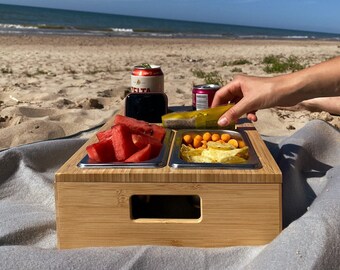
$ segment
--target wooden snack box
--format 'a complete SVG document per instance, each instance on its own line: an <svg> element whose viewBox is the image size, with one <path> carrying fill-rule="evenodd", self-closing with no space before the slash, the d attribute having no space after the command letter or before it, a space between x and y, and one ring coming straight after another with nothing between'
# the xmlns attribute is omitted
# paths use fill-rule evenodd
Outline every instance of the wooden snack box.
<svg viewBox="0 0 340 270"><path fill-rule="evenodd" d="M281 172L259 134L251 123L246 122L237 126L237 130L242 131L246 134L261 164L260 168L233 168L229 169L213 168L174 168L167 164L163 167L149 168L82 168L78 166L86 154L86 146L97 141L95 135L77 151L55 174L56 214L58 248L140 245L164 245L198 247L221 247L239 245L260 245L268 243L276 237L282 229L281 224L282 205L281 195L282 177ZM113 117L101 130L109 129L113 124Z"/></svg>

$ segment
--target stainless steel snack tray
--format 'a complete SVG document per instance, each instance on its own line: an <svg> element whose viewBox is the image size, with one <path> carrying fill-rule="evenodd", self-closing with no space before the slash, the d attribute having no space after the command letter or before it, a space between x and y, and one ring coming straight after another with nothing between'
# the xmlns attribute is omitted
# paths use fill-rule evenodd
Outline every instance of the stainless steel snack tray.
<svg viewBox="0 0 340 270"><path fill-rule="evenodd" d="M246 133L242 130L235 131L229 130L198 130L191 129L187 130L178 130L174 139L173 150L170 157L169 166L176 168L182 168L203 169L258 169L262 167L262 165L255 151L253 146ZM180 150L182 143L182 139L184 135L191 134L203 134L207 131L211 133L216 133L220 134L227 133L233 138L242 139L249 148L249 156L248 160L244 163L236 164L208 163L197 163L187 162L183 160L180 156Z"/></svg>
<svg viewBox="0 0 340 270"><path fill-rule="evenodd" d="M87 154L77 165L78 167L83 168L158 168L163 167L167 165L168 158L173 136L173 131L167 128L165 136L163 140L163 145L159 154L156 158L151 159L144 162L136 163L115 162L103 163L99 163L94 161L90 159Z"/></svg>

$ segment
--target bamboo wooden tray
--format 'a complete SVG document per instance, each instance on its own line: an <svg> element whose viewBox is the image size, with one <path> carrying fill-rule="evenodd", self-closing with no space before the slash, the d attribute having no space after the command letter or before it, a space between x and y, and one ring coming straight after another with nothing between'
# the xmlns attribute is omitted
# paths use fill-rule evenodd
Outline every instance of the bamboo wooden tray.
<svg viewBox="0 0 340 270"><path fill-rule="evenodd" d="M236 127L247 134L263 167L256 169L235 169L231 170L174 168L167 166L160 168L81 168L76 165L86 156L86 146L97 141L95 135L79 149L56 173L55 180L57 235L59 248L74 248L94 246L159 245L202 247L222 247L236 245L259 245L268 243L278 235L282 229L281 224L282 201L281 196L282 177L281 172L259 134L251 123L243 120ZM101 130L109 129L113 124L114 117L103 126ZM149 211L148 207L153 207L153 212Z"/></svg>

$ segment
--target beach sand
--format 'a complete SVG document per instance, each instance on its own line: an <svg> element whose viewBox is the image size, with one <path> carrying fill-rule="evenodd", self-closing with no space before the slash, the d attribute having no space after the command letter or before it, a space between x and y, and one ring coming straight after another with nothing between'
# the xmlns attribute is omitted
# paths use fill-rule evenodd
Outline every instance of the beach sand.
<svg viewBox="0 0 340 270"><path fill-rule="evenodd" d="M0 36L0 150L28 143L72 135L103 123L123 105L125 92L129 90L132 66L144 63L148 63L161 65L165 78L165 92L168 96L169 106L191 105L192 84L201 84L205 82L194 75L193 70L201 70L205 72L219 72L224 82L230 81L234 75L240 73L259 76L274 76L263 71L262 61L265 56L274 55L296 56L303 65L310 66L340 54L340 42L329 41L259 40L155 39L103 37L32 36ZM295 132L312 119L323 119L339 129L340 125L339 117L325 112L311 112L303 110L294 111L273 108L259 111L258 116L259 120L254 124L261 135L278 136L286 136ZM251 63L242 65L224 65L238 59L246 59ZM85 133L84 137L91 136L91 133Z"/></svg>

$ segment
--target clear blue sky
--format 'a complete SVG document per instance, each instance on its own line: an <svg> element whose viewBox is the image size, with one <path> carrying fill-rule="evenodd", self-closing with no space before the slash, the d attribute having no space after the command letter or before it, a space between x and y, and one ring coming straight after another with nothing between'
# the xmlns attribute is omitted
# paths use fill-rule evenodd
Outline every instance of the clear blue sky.
<svg viewBox="0 0 340 270"><path fill-rule="evenodd" d="M0 3L66 9L99 12L123 15L128 15L159 18L207 22L253 26L260 26L265 27L315 31L335 33L340 33L340 0L229 0L0 0Z"/></svg>

